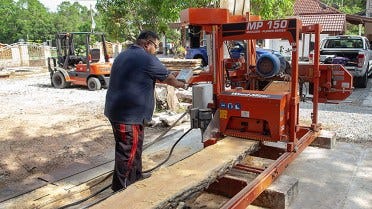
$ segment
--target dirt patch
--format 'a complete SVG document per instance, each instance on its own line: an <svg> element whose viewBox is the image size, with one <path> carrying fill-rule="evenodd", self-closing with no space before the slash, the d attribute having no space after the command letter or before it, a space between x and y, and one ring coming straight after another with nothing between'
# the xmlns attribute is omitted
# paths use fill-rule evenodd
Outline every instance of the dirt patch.
<svg viewBox="0 0 372 209"><path fill-rule="evenodd" d="M0 168L0 187L4 188L13 185L24 185L40 176L65 167L74 162L90 162L94 159L104 158L107 153L114 151L114 141L111 127L103 112L106 90L94 91L89 91L83 87L73 87L66 89L53 89L50 84L49 74L43 70L35 74L18 75L0 79L0 105L1 109L0 116L0 155L1 159ZM166 128L157 128L145 127L145 138L159 134Z"/></svg>

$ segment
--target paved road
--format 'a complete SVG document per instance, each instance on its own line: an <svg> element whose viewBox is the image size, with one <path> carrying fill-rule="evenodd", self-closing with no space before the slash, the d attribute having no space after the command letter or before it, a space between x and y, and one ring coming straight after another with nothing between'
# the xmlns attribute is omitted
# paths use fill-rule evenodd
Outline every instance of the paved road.
<svg viewBox="0 0 372 209"><path fill-rule="evenodd" d="M330 116L328 117L319 119L323 121L338 121L340 125L338 136L344 139L355 139L358 143L353 143L337 142L335 148L331 150L311 147L305 149L294 162L292 162L283 174L295 177L299 179L299 194L289 208L294 209L372 209L372 144L363 142L372 142L372 79L369 79L368 85L366 89L356 88L346 102L336 106L328 105L320 105L320 116ZM336 120L331 119L333 116ZM363 137L356 137L358 135Z"/></svg>
<svg viewBox="0 0 372 209"><path fill-rule="evenodd" d="M356 88L348 99L340 104L319 104L319 113L318 120L324 129L334 131L338 139L346 141L359 142L357 143L364 142L372 143L372 79L370 79L367 88ZM312 111L312 102L300 102L300 116L301 120L309 122Z"/></svg>
<svg viewBox="0 0 372 209"><path fill-rule="evenodd" d="M363 143L367 141L371 142L372 122L372 79L370 79L367 88L363 89L355 89L353 93L346 102L338 105L324 104L320 105L320 117L321 122L329 122L333 124L325 127L336 127L335 130L342 130L339 135L343 140L348 137L354 142L357 141L358 143L337 142L335 147L332 150L313 147L309 147L304 150L295 161L291 163L283 174L299 178L299 193L292 204L290 205L289 209L372 209L372 143ZM200 140L200 136L194 132L185 138L183 143L177 146L176 150L182 150L182 146L189 146L196 141L195 137ZM306 112L311 112L311 104L306 103L301 105L301 111ZM353 138L354 134L360 136ZM197 149L202 149L196 146Z"/></svg>
<svg viewBox="0 0 372 209"><path fill-rule="evenodd" d="M361 108L372 107L372 79L369 79L368 83L367 88L355 88L353 91L352 95L348 98L346 102L350 102L351 105L356 106L361 106Z"/></svg>
<svg viewBox="0 0 372 209"><path fill-rule="evenodd" d="M292 209L372 209L372 146L341 142L336 144L335 148L331 150L312 147L306 148L295 161L290 164L283 174L298 178L299 182L299 193L289 208Z"/></svg>

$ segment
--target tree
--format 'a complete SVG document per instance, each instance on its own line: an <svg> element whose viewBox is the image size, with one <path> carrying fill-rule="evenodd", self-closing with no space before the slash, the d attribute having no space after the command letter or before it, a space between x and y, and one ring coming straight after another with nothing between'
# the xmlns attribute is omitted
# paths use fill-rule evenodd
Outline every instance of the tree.
<svg viewBox="0 0 372 209"><path fill-rule="evenodd" d="M348 14L355 14L360 13L365 11L366 4L366 0L326 0L321 1L328 5L340 10L340 11L345 13Z"/></svg>
<svg viewBox="0 0 372 209"><path fill-rule="evenodd" d="M56 26L56 31L62 32L62 31L66 32L81 31L91 31L91 16L90 12L92 12L86 7L81 5L77 2L71 3L67 1L63 1L57 8L57 14L56 12L54 21Z"/></svg>
<svg viewBox="0 0 372 209"><path fill-rule="evenodd" d="M0 9L0 35L0 43L13 43L21 39L25 40L42 42L48 40L53 39L57 31L91 31L91 11L86 7L81 5L77 2L71 3L67 0L58 5L58 12L50 12L37 0L1 0ZM96 31L102 31L100 15L95 13Z"/></svg>
<svg viewBox="0 0 372 209"><path fill-rule="evenodd" d="M349 1L343 0L325 0L324 3L337 9L346 14L350 14L365 15L366 0L361 0L363 1L357 0L347 0ZM358 25L349 24L348 22L346 30L346 34L358 34L359 29Z"/></svg>
<svg viewBox="0 0 372 209"><path fill-rule="evenodd" d="M178 21L181 10L192 7L218 7L219 0L210 1L212 0L140 0L134 1L102 0L98 0L96 6L102 17L103 24L105 25L105 30L109 33L111 38L119 41L128 40L134 40L138 33L144 29L154 30L161 34L165 34L169 33L169 28L167 24ZM261 15L264 19L267 18L284 17L285 15L292 14L288 11L293 11L293 0L251 0L253 14Z"/></svg>
<svg viewBox="0 0 372 209"><path fill-rule="evenodd" d="M106 32L108 36L108 40L122 41L127 40L134 40L139 32L144 29L155 30L160 34L164 34L168 37L172 37L176 40L177 38L174 32L168 27L169 23L177 22L181 10L192 7L218 7L219 0L137 0L133 1L119 0L97 0L97 12L94 16L96 24L96 31ZM56 32L61 31L90 31L91 25L90 10L77 2L71 3L67 0L58 5L57 12L50 12L37 0L2 0L0 7L0 14L2 17L0 20L0 42L7 43L11 43L19 39L30 40L39 40L44 41L53 38ZM264 18L283 16L288 11L292 11L291 6L288 2L293 2L290 0L264 0L263 2L259 0L251 0L252 13L260 15Z"/></svg>
<svg viewBox="0 0 372 209"><path fill-rule="evenodd" d="M9 44L14 42L15 40L13 36L13 34L17 34L17 30L14 23L16 22L18 12L18 8L13 0L2 0L0 7L0 16L3 18L0 18L0 43L5 43Z"/></svg>
<svg viewBox="0 0 372 209"><path fill-rule="evenodd" d="M50 14L44 6L37 0L18 0L16 4L18 8L17 10L17 18L15 22L15 26L17 33L12 37L17 39L32 40L34 41L39 40L44 40L48 39L50 33L54 28Z"/></svg>
<svg viewBox="0 0 372 209"><path fill-rule="evenodd" d="M262 19L272 19L283 18L287 16L293 15L293 8L294 0L251 0L251 10L252 14L259 15L260 15Z"/></svg>

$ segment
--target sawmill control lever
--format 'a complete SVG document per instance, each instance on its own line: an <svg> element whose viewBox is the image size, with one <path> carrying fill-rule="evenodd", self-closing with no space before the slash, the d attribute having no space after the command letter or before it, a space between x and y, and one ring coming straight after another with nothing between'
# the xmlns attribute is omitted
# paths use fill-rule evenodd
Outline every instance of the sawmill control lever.
<svg viewBox="0 0 372 209"><path fill-rule="evenodd" d="M196 128L200 128L203 136L203 134L204 132L208 126L212 118L212 110L208 108L202 109L197 108L193 108L191 109L190 110L190 115L191 127L192 129Z"/></svg>

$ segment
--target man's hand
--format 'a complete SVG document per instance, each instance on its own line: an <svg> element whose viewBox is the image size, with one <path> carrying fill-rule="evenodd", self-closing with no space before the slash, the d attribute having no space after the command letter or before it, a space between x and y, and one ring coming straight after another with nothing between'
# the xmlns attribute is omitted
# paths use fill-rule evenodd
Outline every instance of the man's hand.
<svg viewBox="0 0 372 209"><path fill-rule="evenodd" d="M188 84L182 81L177 80L175 76L172 73L168 75L168 76L163 82L174 87L179 88L187 89L188 88Z"/></svg>
<svg viewBox="0 0 372 209"><path fill-rule="evenodd" d="M186 90L188 89L189 85L190 84L184 83L184 86L182 88Z"/></svg>

